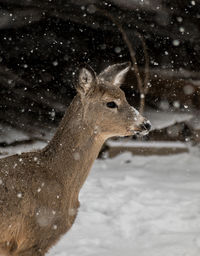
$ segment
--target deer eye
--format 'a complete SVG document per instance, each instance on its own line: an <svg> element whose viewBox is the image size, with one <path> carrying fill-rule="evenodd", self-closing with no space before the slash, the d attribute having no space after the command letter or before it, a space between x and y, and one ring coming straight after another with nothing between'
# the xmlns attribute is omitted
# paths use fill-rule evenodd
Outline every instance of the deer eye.
<svg viewBox="0 0 200 256"><path fill-rule="evenodd" d="M107 102L106 106L109 108L117 108L118 107L116 103L113 101L111 102Z"/></svg>

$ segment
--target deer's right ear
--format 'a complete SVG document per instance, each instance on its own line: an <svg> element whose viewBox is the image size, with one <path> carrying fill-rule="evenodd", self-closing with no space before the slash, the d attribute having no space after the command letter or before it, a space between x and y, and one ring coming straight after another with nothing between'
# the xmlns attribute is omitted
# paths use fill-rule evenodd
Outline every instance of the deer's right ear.
<svg viewBox="0 0 200 256"><path fill-rule="evenodd" d="M87 94L94 85L96 79L96 75L94 71L93 71L91 67L87 66L88 67L82 67L79 72L78 79L78 83L76 87L77 92L78 92L85 95L86 94Z"/></svg>

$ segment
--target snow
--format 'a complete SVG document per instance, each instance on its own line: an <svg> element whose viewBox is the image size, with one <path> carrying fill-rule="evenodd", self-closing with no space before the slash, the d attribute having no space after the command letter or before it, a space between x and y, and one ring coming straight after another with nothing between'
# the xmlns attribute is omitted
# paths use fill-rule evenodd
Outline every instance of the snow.
<svg viewBox="0 0 200 256"><path fill-rule="evenodd" d="M91 172L80 193L80 200L81 204L77 218L71 230L49 251L48 256L120 256L124 255L129 256L135 255L146 256L197 256L200 252L200 170L199 166L200 160L200 154L197 149L192 148L190 153L166 156L133 156L129 153L125 153L111 159L100 160L96 160ZM21 145L9 152L13 153L22 151ZM35 143L34 148L40 148L43 146L39 143ZM27 151L31 148L23 149Z"/></svg>
<svg viewBox="0 0 200 256"><path fill-rule="evenodd" d="M35 142L30 144L23 144L16 146L0 147L0 158L7 157L5 156L16 154L21 154L23 152L33 151L39 149L43 148L46 144L46 143L38 141Z"/></svg>
<svg viewBox="0 0 200 256"><path fill-rule="evenodd" d="M47 256L119 256L123 255L130 256L134 255L147 256L197 256L200 252L200 181L199 156L193 152L188 154L168 156L134 157L128 152L113 159L101 160L97 160L93 166L92 171L81 192L80 199L81 205L77 219L71 230L61 239L55 247L50 250Z"/></svg>
<svg viewBox="0 0 200 256"><path fill-rule="evenodd" d="M161 111L157 111L149 109L149 110L146 111L144 115L145 116L150 120L151 120L152 128L151 130L160 129L162 129L178 123L189 121L193 118L193 114L179 112Z"/></svg>
<svg viewBox="0 0 200 256"><path fill-rule="evenodd" d="M106 144L111 147L115 147L138 148L136 147L143 148L185 148L187 147L185 143L177 141L134 141L132 140L126 141L123 139L121 139L116 141L112 140L108 140Z"/></svg>
<svg viewBox="0 0 200 256"><path fill-rule="evenodd" d="M5 143L9 144L16 141L26 140L31 139L28 136L21 131L14 128L13 127L0 124L0 142L7 142Z"/></svg>
<svg viewBox="0 0 200 256"><path fill-rule="evenodd" d="M174 40L172 41L174 42L172 42L174 46L179 46L180 45L180 41L176 39Z"/></svg>
<svg viewBox="0 0 200 256"><path fill-rule="evenodd" d="M199 72L189 71L183 68L182 67L177 70L171 69L165 69L157 68L153 67L155 68L151 69L150 73L155 77L169 78L169 77L178 79L185 78L185 80L188 80L188 83L194 85L199 86L200 82ZM170 62L173 63L174 61ZM166 50L165 53L166 55ZM168 51L167 53L169 54Z"/></svg>
<svg viewBox="0 0 200 256"><path fill-rule="evenodd" d="M158 13L159 14L163 9L163 7L160 0L149 1L141 0L125 0L127 1L121 0L112 0L113 3L120 6L121 8L125 8L131 10L136 10L134 9L139 8L145 10L145 11L150 10ZM165 11L164 15L166 13Z"/></svg>
<svg viewBox="0 0 200 256"><path fill-rule="evenodd" d="M200 112L198 111L197 110L195 114L194 112L194 116L188 123L187 121L188 126L194 129L195 130L200 130Z"/></svg>

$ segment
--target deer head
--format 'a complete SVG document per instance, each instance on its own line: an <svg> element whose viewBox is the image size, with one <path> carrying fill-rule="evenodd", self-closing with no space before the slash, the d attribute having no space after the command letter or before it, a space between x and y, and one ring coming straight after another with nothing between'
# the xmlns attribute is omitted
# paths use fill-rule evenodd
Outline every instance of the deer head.
<svg viewBox="0 0 200 256"><path fill-rule="evenodd" d="M134 108L127 102L124 92L120 88L120 87L124 80L125 76L130 69L130 63L122 63L109 66L98 75L94 72L92 68L88 66L82 68L79 72L78 83L76 88L81 100L83 109L84 121L87 125L87 127L93 127L95 132L105 139L115 136L129 136L137 134L144 135L148 134L151 127L150 122L146 119Z"/></svg>

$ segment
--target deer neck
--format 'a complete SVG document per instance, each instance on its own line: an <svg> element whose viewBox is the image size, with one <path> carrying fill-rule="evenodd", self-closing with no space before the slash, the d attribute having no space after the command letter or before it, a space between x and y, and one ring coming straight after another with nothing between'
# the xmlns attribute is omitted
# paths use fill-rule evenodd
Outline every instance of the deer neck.
<svg viewBox="0 0 200 256"><path fill-rule="evenodd" d="M80 97L77 95L74 99L69 107L66 112L60 124L54 137L48 145L43 152L47 158L51 172L55 173L56 177L60 178L67 186L70 190L69 182L73 185L73 189L79 191L85 181L87 177L91 167L94 161L97 157L100 150L105 140L95 131L95 124L89 126L85 120L84 109L82 105Z"/></svg>

